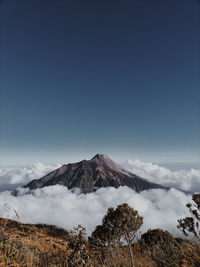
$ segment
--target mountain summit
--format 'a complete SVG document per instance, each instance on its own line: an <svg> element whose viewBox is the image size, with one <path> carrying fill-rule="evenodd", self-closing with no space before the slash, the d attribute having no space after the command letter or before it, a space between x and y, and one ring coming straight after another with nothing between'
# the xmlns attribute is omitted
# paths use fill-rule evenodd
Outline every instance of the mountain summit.
<svg viewBox="0 0 200 267"><path fill-rule="evenodd" d="M120 186L127 186L134 190L138 192L145 190L156 188L165 188L160 185L150 182L124 169L119 165L112 160L107 156L103 154L97 154L90 160L84 160L77 163L71 163L64 165L41 178L32 181L28 184L24 186L26 188L35 189L58 184L66 186L69 189L79 188L81 192L86 193L93 192L99 188L104 187L113 187L117 188Z"/></svg>

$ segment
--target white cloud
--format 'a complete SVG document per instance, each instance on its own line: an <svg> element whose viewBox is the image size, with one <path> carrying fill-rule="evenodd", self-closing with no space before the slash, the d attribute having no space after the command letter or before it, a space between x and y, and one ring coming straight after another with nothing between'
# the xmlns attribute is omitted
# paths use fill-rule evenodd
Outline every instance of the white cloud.
<svg viewBox="0 0 200 267"><path fill-rule="evenodd" d="M61 164L53 165L46 165L40 162L38 162L31 166L23 167L22 166L18 167L1 167L0 170L0 185L3 184L20 184L27 183L32 180L35 179L41 178L42 176L55 169L61 166Z"/></svg>
<svg viewBox="0 0 200 267"><path fill-rule="evenodd" d="M187 216L187 208L184 206L191 200L191 196L183 193L174 189L167 191L158 189L154 190L145 191L139 194L126 187L121 187L117 189L113 188L101 188L94 193L84 194L73 193L63 186L60 185L56 185L40 189L34 190L32 194L25 194L27 189L21 189L20 196L16 197L12 196L9 191L0 193L0 201L1 205L0 209L3 217L7 217L17 220L14 210L16 210L19 215L21 221L27 223L42 223L53 224L66 229L70 229L79 224L86 226L88 234L89 233L94 230L95 226L101 223L102 218L106 213L108 207L116 207L117 205L125 202L139 211L139 214L144 217L144 224L141 230L143 232L150 228L152 229L159 227L170 231L175 234L181 234L177 228L177 219ZM4 209L2 205L6 203L10 207L9 211Z"/></svg>
<svg viewBox="0 0 200 267"><path fill-rule="evenodd" d="M132 172L142 177L147 179L152 182L153 182L167 186L172 187L183 190L195 192L200 192L200 169L180 170L176 171L172 171L166 168L153 163L145 162L144 162L137 159L133 160L128 160L128 162L124 163L123 166Z"/></svg>

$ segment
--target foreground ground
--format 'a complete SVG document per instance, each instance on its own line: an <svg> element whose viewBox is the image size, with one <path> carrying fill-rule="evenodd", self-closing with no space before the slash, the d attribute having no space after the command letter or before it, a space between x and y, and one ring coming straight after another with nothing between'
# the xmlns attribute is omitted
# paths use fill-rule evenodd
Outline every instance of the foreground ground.
<svg viewBox="0 0 200 267"><path fill-rule="evenodd" d="M112 248L92 247L85 238L80 228L73 232L68 232L62 229L57 228L53 226L43 225L29 225L6 219L0 219L0 267L10 266L15 267L47 267L45 266L54 267L86 266L95 267L132 267L130 260L128 249L125 247ZM132 246L134 257L134 263L135 267L175 267L179 266L186 267L200 267L200 247L197 243L182 239L175 238L167 232L158 229L150 231L143 235L139 241Z"/></svg>

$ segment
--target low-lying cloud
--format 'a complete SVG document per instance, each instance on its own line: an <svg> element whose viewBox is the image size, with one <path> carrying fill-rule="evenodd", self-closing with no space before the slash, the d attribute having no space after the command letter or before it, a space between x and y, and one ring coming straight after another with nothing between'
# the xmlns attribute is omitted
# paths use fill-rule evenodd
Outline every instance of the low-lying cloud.
<svg viewBox="0 0 200 267"><path fill-rule="evenodd" d="M83 194L73 193L65 187L60 185L57 185L35 190L30 194L26 194L26 189L21 189L20 195L17 197L13 196L9 191L0 193L0 216L17 220L14 210L16 210L19 215L21 221L27 223L44 223L56 225L64 228L68 230L79 224L86 226L87 232L89 234L93 231L96 225L100 224L103 217L109 207L115 207L119 204L127 202L126 203L138 210L140 215L144 216L144 223L141 230L143 232L147 230L147 229L160 228L168 230L174 234L181 234L177 228L177 219L187 216L187 208L184 206L191 200L191 196L174 189L168 191L159 189L144 191L139 194L126 187L121 187L117 189L113 188L102 188L93 193L87 194ZM4 205L6 202L6 210Z"/></svg>
<svg viewBox="0 0 200 267"><path fill-rule="evenodd" d="M126 168L132 172L140 176L149 180L149 181L164 185L164 186L173 187L182 190L194 192L200 192L200 169L195 169L191 168L190 170L184 170L172 171L167 168L148 162L144 162L137 159L133 160L129 160L125 163L122 165Z"/></svg>
<svg viewBox="0 0 200 267"><path fill-rule="evenodd" d="M6 167L0 167L0 185L3 184L10 184L12 185L17 184L21 184L30 182L31 180L40 178L44 175L53 170L61 166L61 164L51 165L44 164L40 162L36 163L31 166L26 166Z"/></svg>

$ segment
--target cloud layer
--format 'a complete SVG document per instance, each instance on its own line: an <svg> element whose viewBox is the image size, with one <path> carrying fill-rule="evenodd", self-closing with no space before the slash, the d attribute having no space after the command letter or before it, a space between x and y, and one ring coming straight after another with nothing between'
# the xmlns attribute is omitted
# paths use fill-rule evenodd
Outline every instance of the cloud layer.
<svg viewBox="0 0 200 267"><path fill-rule="evenodd" d="M172 171L167 168L152 163L140 161L141 160L135 159L137 160L129 160L125 163L122 165L126 168L132 172L140 176L149 180L150 181L171 187L174 187L178 189L194 192L200 192L200 169L181 170L177 171Z"/></svg>
<svg viewBox="0 0 200 267"><path fill-rule="evenodd" d="M126 187L121 187L117 189L111 188L103 188L98 190L94 193L84 194L73 193L63 186L59 185L55 185L41 189L37 189L31 194L25 194L26 190L21 188L20 196L16 197L12 196L9 191L0 193L0 212L2 217L6 217L17 220L14 210L16 210L19 215L21 221L27 223L42 223L53 224L66 229L70 229L79 224L86 226L87 232L91 233L94 229L96 225L100 224L103 217L109 207L116 207L117 205L125 202L139 211L139 214L144 217L144 224L141 230L143 232L150 228L155 228L159 227L170 231L175 234L180 234L180 233L176 226L178 219L187 216L187 210L185 206L191 199L192 197L174 189L168 191L157 189L159 190L153 190L145 191L139 194ZM4 204L10 207L5 209Z"/></svg>
<svg viewBox="0 0 200 267"><path fill-rule="evenodd" d="M40 162L36 163L31 166L27 166L7 167L0 167L0 185L3 184L19 184L26 183L34 179L36 179L40 178L44 175L53 170L61 166L61 164L51 165L47 165Z"/></svg>

